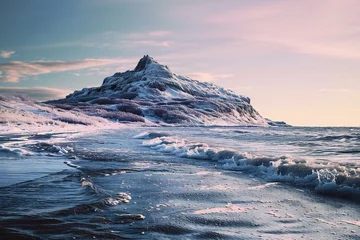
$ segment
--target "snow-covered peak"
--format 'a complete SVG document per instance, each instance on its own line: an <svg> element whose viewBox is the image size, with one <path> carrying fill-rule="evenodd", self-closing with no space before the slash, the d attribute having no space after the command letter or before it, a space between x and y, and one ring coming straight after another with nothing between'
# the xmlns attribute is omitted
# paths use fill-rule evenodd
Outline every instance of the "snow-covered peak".
<svg viewBox="0 0 360 240"><path fill-rule="evenodd" d="M145 70L148 65L154 64L161 65L156 61L152 58L152 57L148 55L144 55L139 61L137 65L134 70L135 71L140 71Z"/></svg>
<svg viewBox="0 0 360 240"><path fill-rule="evenodd" d="M128 85L130 84L133 85L139 84L136 82L142 82L141 84L142 86L150 81L164 81L171 80L174 76L174 75L167 66L159 63L153 58L148 55L144 55L139 61L134 70L129 70L125 72L118 72L111 76L104 79L102 86L115 85L113 84Z"/></svg>
<svg viewBox="0 0 360 240"><path fill-rule="evenodd" d="M159 78L168 79L173 77L173 74L167 66L159 63L151 57L148 55L144 55L144 57L140 59L137 65L134 70L138 74L149 77L155 78Z"/></svg>
<svg viewBox="0 0 360 240"><path fill-rule="evenodd" d="M130 101L141 106L136 112L143 116L154 116L155 121L174 122L180 122L187 121L191 124L212 124L219 125L219 120L222 121L221 125L227 122L233 124L267 125L266 120L262 118L250 104L250 98L236 94L230 90L225 89L212 83L198 81L174 73L165 65L160 64L148 55L144 55L139 61L134 70L130 70L120 73L116 73L112 76L105 78L101 86L92 88L85 88L69 95L60 102L73 103L84 102L90 104L119 104L125 100Z"/></svg>

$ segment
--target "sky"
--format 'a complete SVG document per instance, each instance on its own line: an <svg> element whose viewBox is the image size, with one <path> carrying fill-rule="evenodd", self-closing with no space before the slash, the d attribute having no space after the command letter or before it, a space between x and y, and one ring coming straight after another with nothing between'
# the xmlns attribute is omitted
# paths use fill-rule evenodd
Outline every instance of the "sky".
<svg viewBox="0 0 360 240"><path fill-rule="evenodd" d="M59 1L39 0L0 0L0 94L24 94L38 100L44 100L62 98L73 91L88 87L99 86L105 77L134 68L141 57L147 53L160 63L168 66L173 72L202 81L209 81L242 95L249 96L252 104L262 116L275 120L282 120L295 126L360 126L360 20L359 16L360 0L221 0L63 0Z"/></svg>

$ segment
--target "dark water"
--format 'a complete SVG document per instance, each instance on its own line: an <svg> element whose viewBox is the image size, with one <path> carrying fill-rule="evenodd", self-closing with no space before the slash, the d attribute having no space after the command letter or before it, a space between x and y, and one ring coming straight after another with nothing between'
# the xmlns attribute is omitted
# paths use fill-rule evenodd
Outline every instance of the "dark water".
<svg viewBox="0 0 360 240"><path fill-rule="evenodd" d="M360 128L238 128L224 127L194 128L132 128L100 132L74 137L70 134L26 136L0 136L0 239L312 239L360 239L359 189L360 135Z"/></svg>

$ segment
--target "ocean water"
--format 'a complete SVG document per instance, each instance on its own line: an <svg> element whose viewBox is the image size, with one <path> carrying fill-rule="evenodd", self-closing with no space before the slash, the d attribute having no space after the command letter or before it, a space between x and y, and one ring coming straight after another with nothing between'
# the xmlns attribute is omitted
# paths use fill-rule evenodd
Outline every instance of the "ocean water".
<svg viewBox="0 0 360 240"><path fill-rule="evenodd" d="M33 135L15 134L0 135L0 239L328 239L360 239L360 128L240 127L164 127L150 128L130 126L119 130L105 130L88 133L40 133Z"/></svg>

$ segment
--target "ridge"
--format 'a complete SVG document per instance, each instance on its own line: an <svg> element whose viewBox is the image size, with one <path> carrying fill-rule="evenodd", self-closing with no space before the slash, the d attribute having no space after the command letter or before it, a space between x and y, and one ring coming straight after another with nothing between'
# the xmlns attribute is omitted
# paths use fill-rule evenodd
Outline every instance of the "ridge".
<svg viewBox="0 0 360 240"><path fill-rule="evenodd" d="M139 61L137 65L134 70L135 71L141 71L145 69L147 65L154 64L159 64L158 62L153 59L153 58L148 55L144 55Z"/></svg>
<svg viewBox="0 0 360 240"><path fill-rule="evenodd" d="M51 104L57 104L57 106L69 109L82 107L86 113L92 109L90 113L99 112L107 118L115 119L118 121L125 119L136 119L136 121L149 122L160 124L181 124L189 126L208 125L234 126L245 125L255 125L268 126L267 121L254 109L250 103L250 98L240 95L209 82L203 82L173 73L167 66L159 63L148 55L144 55L138 62L134 69L123 72L119 72L104 79L102 84L98 87L86 88L74 92L63 99L51 101ZM127 117L130 113L131 117L124 118L124 113Z"/></svg>

